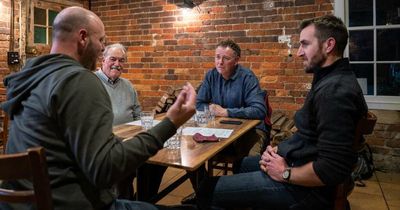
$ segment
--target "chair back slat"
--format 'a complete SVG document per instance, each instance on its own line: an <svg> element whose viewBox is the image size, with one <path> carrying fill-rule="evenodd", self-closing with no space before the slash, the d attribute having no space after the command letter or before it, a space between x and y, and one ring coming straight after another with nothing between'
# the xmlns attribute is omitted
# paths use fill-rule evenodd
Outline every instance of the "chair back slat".
<svg viewBox="0 0 400 210"><path fill-rule="evenodd" d="M0 201L11 203L26 203L30 202L31 203L35 202L36 198L35 199L35 194L33 190L20 191L10 190L0 188Z"/></svg>
<svg viewBox="0 0 400 210"><path fill-rule="evenodd" d="M14 154L10 154L2 155L0 158L0 180L11 180L22 179L28 177L29 177L30 173L31 173L30 169L28 153L26 152L24 153Z"/></svg>

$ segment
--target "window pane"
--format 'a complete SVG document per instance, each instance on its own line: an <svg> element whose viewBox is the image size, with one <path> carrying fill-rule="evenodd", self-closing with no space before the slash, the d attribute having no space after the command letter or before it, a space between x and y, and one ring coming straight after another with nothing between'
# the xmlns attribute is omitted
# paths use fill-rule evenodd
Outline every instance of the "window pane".
<svg viewBox="0 0 400 210"><path fill-rule="evenodd" d="M349 34L349 50L350 60L353 61L373 61L373 31L371 30L363 30L361 31L350 31Z"/></svg>
<svg viewBox="0 0 400 210"><path fill-rule="evenodd" d="M52 26L53 22L55 18L58 13L57 11L49 10L49 26Z"/></svg>
<svg viewBox="0 0 400 210"><path fill-rule="evenodd" d="M398 29L385 29L377 30L377 60L380 61L400 61L400 28Z"/></svg>
<svg viewBox="0 0 400 210"><path fill-rule="evenodd" d="M372 26L373 24L373 1L371 0L349 0L349 26Z"/></svg>
<svg viewBox="0 0 400 210"><path fill-rule="evenodd" d="M377 18L376 23L378 25L385 25L400 24L400 1L398 0L376 0L376 14Z"/></svg>
<svg viewBox="0 0 400 210"><path fill-rule="evenodd" d="M390 96L400 96L400 64L378 64L377 67L377 95Z"/></svg>
<svg viewBox="0 0 400 210"><path fill-rule="evenodd" d="M35 7L34 10L34 24L45 25L46 25L46 10L39 8Z"/></svg>
<svg viewBox="0 0 400 210"><path fill-rule="evenodd" d="M365 95L373 95L374 88L373 69L373 64L351 64L351 67L354 69L357 79L364 94Z"/></svg>
<svg viewBox="0 0 400 210"><path fill-rule="evenodd" d="M46 44L46 29L45 27L41 27L35 26L34 29L34 43L41 43Z"/></svg>
<svg viewBox="0 0 400 210"><path fill-rule="evenodd" d="M48 36L49 41L48 44L52 44L52 28L48 28L49 31Z"/></svg>

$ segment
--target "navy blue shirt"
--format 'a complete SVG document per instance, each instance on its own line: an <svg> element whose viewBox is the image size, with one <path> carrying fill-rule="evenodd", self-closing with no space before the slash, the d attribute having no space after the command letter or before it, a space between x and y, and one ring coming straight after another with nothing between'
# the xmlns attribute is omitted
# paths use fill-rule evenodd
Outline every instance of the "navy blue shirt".
<svg viewBox="0 0 400 210"><path fill-rule="evenodd" d="M237 64L234 74L227 80L225 80L216 68L208 71L202 84L198 92L196 108L202 110L211 103L220 105L222 107L227 109L229 117L236 118L255 119L259 119L263 122L256 127L264 131L270 130L265 127L264 121L267 111L264 99L265 97L265 92L261 89L257 78L252 71Z"/></svg>

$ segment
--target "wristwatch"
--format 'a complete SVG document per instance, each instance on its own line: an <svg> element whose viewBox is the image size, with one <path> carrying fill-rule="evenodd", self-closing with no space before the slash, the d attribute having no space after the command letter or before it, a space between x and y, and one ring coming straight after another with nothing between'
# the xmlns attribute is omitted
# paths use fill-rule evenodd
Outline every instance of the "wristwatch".
<svg viewBox="0 0 400 210"><path fill-rule="evenodd" d="M283 171L282 177L285 181L289 181L291 174L291 170L292 168L291 167L287 167L286 169L285 167L284 173Z"/></svg>

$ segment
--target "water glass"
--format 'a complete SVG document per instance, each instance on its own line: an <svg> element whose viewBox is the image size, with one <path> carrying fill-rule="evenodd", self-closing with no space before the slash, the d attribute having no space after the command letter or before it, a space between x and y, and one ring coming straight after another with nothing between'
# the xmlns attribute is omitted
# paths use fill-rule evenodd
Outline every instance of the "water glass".
<svg viewBox="0 0 400 210"><path fill-rule="evenodd" d="M151 127L152 129L154 118L154 113L149 111L144 111L140 113L141 126L146 130L150 129Z"/></svg>
<svg viewBox="0 0 400 210"><path fill-rule="evenodd" d="M208 121L208 114L204 111L196 111L196 122L199 127L205 127L207 125Z"/></svg>
<svg viewBox="0 0 400 210"><path fill-rule="evenodd" d="M214 125L215 127L215 114L214 109L212 109L207 106L205 108L204 106L204 111L208 112L207 113L209 123L210 121L213 127Z"/></svg>
<svg viewBox="0 0 400 210"><path fill-rule="evenodd" d="M182 135L183 126L182 126L177 129L177 133L166 142L166 148L171 149L180 149L181 145Z"/></svg>
<svg viewBox="0 0 400 210"><path fill-rule="evenodd" d="M209 106L208 105L204 105L204 110L202 110L208 114L209 112Z"/></svg>

